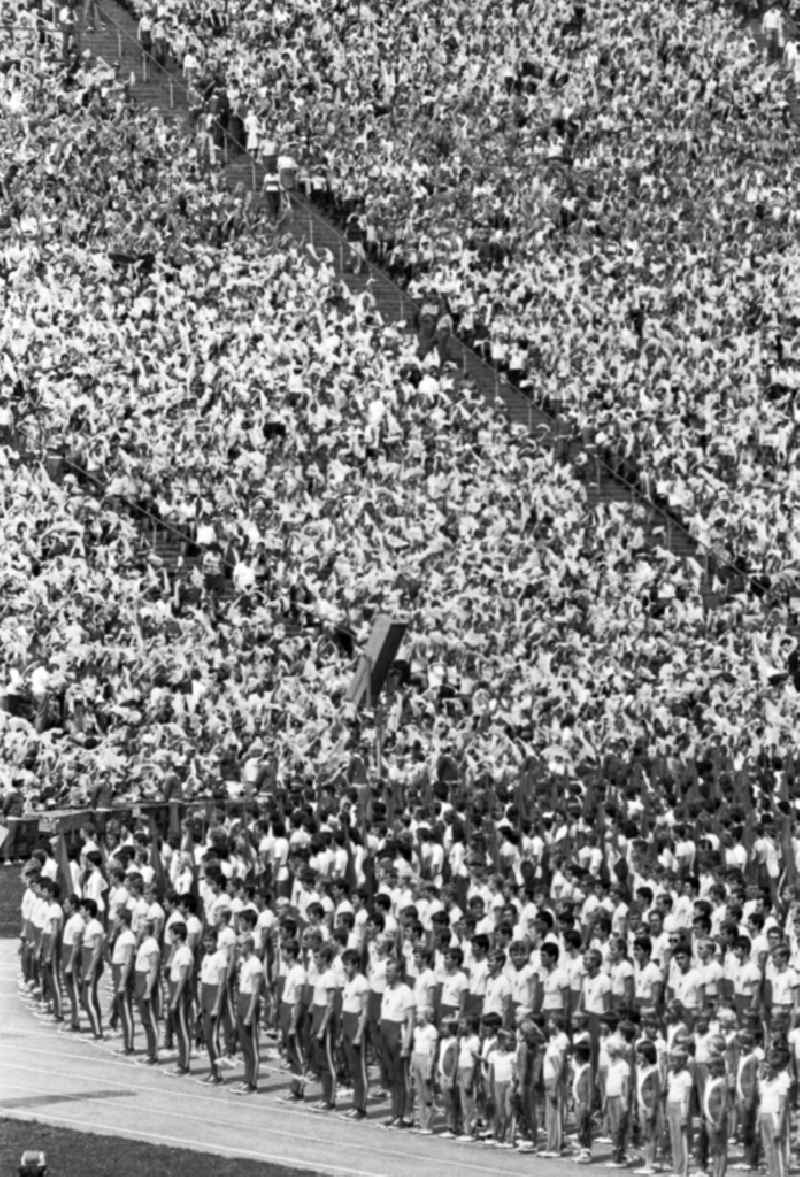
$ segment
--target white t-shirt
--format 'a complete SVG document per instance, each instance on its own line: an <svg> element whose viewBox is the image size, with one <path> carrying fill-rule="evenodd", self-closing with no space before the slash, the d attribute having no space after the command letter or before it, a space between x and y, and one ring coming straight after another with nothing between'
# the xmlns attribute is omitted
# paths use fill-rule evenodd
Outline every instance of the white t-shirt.
<svg viewBox="0 0 800 1177"><path fill-rule="evenodd" d="M602 1014L605 1008L603 1000L606 994L611 994L611 983L609 978L601 972L592 979L588 975L584 977L583 987L585 1012L593 1014Z"/></svg>
<svg viewBox="0 0 800 1177"><path fill-rule="evenodd" d="M170 981L177 982L180 980L181 968L187 968L191 974L193 959L191 950L186 943L179 943L175 947L170 966Z"/></svg>
<svg viewBox="0 0 800 1177"><path fill-rule="evenodd" d="M394 1022L404 1022L413 1008L413 994L410 988L401 982L393 987L387 987L382 995L381 1004L381 1019Z"/></svg>
<svg viewBox="0 0 800 1177"><path fill-rule="evenodd" d="M228 967L229 957L226 949L218 947L215 952L206 954L203 958L201 963L200 980L204 985L219 986Z"/></svg>
<svg viewBox="0 0 800 1177"><path fill-rule="evenodd" d="M357 1014L361 1012L366 998L369 993L369 984L364 975L359 973L351 980L346 980L342 989L342 1013Z"/></svg>
<svg viewBox="0 0 800 1177"><path fill-rule="evenodd" d="M65 948L72 948L75 943L82 941L84 930L83 918L77 913L73 913L65 923L62 938L62 943Z"/></svg>
<svg viewBox="0 0 800 1177"><path fill-rule="evenodd" d="M260 986L262 968L260 960L256 956L252 955L240 962L239 969L239 994L251 996Z"/></svg>
<svg viewBox="0 0 800 1177"><path fill-rule="evenodd" d="M469 987L468 978L463 971L458 970L452 974L446 973L443 979L441 994L441 1004L445 1006L459 1007L461 994L467 991Z"/></svg>
<svg viewBox="0 0 800 1177"><path fill-rule="evenodd" d="M131 958L136 946L135 936L131 929L125 927L116 938L112 954L112 965L121 965L125 963L127 959Z"/></svg>
<svg viewBox="0 0 800 1177"><path fill-rule="evenodd" d="M774 971L770 978L771 982L772 1004L786 1006L793 1004L797 988L800 981L794 969L790 967L783 971Z"/></svg>
<svg viewBox="0 0 800 1177"><path fill-rule="evenodd" d="M143 939L136 952L135 961L135 971L143 973L149 972L152 956L159 957L159 948L157 940L152 936L148 936Z"/></svg>

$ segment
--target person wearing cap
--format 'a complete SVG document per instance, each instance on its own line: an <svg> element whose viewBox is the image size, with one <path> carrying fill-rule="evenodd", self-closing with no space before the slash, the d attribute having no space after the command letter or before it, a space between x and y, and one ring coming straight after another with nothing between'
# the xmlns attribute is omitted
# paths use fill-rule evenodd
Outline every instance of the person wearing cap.
<svg viewBox="0 0 800 1177"><path fill-rule="evenodd" d="M249 933L240 936L239 945L237 1020L237 1035L242 1050L244 1065L244 1075L242 1080L233 1090L238 1094L252 1094L258 1090L259 1064L259 1004L263 975L261 963L253 952L254 938Z"/></svg>

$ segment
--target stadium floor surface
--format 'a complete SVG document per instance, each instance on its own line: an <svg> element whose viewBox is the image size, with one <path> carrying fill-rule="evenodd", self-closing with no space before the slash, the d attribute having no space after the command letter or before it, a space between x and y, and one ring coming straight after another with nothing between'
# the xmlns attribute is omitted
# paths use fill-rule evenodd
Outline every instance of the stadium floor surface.
<svg viewBox="0 0 800 1177"><path fill-rule="evenodd" d="M151 1068L112 1053L120 1039L95 1044L86 1034L59 1033L51 1022L40 1019L22 998L17 989L17 941L0 940L0 1024L3 1028L0 1073L0 1117L33 1121L94 1133L294 1167L337 1177L424 1177L433 1172L439 1177L522 1174L535 1167L538 1177L552 1177L579 1169L569 1161L558 1161L382 1129L377 1117L357 1124L330 1114L314 1114L308 1107L283 1104L278 1097L286 1090L286 1075L269 1059L258 1095L237 1098L226 1087L210 1089L200 1082L207 1069L202 1059L192 1060L198 1078L172 1078L161 1068ZM104 994L103 1008L108 1009L108 995Z"/></svg>

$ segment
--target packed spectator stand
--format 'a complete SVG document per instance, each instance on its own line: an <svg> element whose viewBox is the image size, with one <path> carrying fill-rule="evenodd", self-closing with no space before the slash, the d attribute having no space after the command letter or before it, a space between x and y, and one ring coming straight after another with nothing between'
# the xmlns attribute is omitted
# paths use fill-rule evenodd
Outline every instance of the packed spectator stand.
<svg viewBox="0 0 800 1177"><path fill-rule="evenodd" d="M602 1120L619 1166L641 1145L647 1173L662 1153L686 1177L690 1134L678 1103L687 1057L714 1159L728 1134L703 1098L725 1056L748 1168L757 1165L756 1110L769 1177L785 1172L790 1122L781 1077L797 1066L797 656L795 570L796 225L792 22L773 7L763 14L764 49L723 6L448 4L412 20L406 4L157 5L136 9L141 47L186 82L190 125L140 101L123 65L80 48L104 7L37 9L15 1L2 9L0 104L0 489L3 494L0 621L0 780L6 836L14 817L92 807L106 832L85 826L67 861L38 850L25 872L21 989L59 1019L65 981L75 1028L103 1037L95 974L106 943L113 968L148 974L173 935L172 970L199 909L207 931L236 930L224 970L237 968L228 1030L247 1059L243 1092L258 1090L259 984L264 984L266 1030L277 1031L296 934L317 971L337 961L381 999L376 960L399 962L415 982L414 1085L419 1130L433 1131L433 1082L421 1064L435 1049L440 1081L452 1014L483 1016L479 1033L458 1024L458 1042L481 1059L474 1089L444 1099L445 1134L563 1151L567 1102L584 1161ZM765 601L762 581L725 582L706 564L655 545L643 502L591 502L581 472L498 412L439 346L454 329L521 388L570 423L590 454L605 456L678 513L703 543L739 557L785 590ZM368 284L351 291L330 251L290 233L294 182L343 225L353 270L380 261L434 321L427 340L386 323ZM344 701L357 653L381 610L406 619L406 640L379 706L358 712ZM93 943L80 984L59 961L55 879L84 904L80 932ZM335 1075L293 1022L281 1032L296 1099L314 1075L322 1082L321 1112L335 1108ZM391 1127L410 1126L400 1047L373 1018L370 1056L392 1094ZM640 1029L661 1031L678 1079L657 1079L672 1138L668 1150L640 1081L656 1051L633 1046ZM504 971L521 944L527 993L491 1012L476 949ZM541 1084L498 1114L510 1046L542 1057ZM225 133L242 140L265 174L262 197L227 177ZM213 972L190 964L167 978L190 1009ZM134 1052L131 994L117 990L111 1013ZM602 1107L579 1089L583 1063L605 1074ZM183 539L175 562L146 542L155 526ZM749 1102L741 1080L756 1040L764 1047ZM142 1026L155 1064L154 1006L142 1005ZM179 1074L191 1070L187 1032L165 1023L179 1038ZM602 1018L614 1040L598 1063ZM359 1052L338 1060L352 1081ZM210 1045L210 1079L223 1081ZM596 976L610 977L598 1006Z"/></svg>
<svg viewBox="0 0 800 1177"><path fill-rule="evenodd" d="M793 22L774 5L763 14L764 48L721 5L638 6L632 15L615 6L500 4L487 0L468 9L454 2L412 19L403 5L274 5L266 17L271 36L265 41L260 7L253 5L137 5L146 40L159 60L177 59L187 80L214 79L216 112L275 173L280 157L299 167L299 178L325 207L335 211L350 236L421 297L433 295L451 313L454 327L538 401L567 415L581 434L660 500L676 508L700 539L745 556L754 568L775 572L795 565L794 508L796 350L793 84L798 71Z"/></svg>
<svg viewBox="0 0 800 1177"><path fill-rule="evenodd" d="M510 778L551 745L563 745L569 763L599 765L618 731L627 748L692 758L715 742L728 769L743 755L792 754L794 638L785 610L767 619L754 596L710 600L703 568L648 551L636 507L582 508L586 489L529 438L514 436L467 388L448 396L458 377L431 355L419 362L412 338L383 330L368 293L352 300L327 259L280 239L280 211L206 175L202 139L184 139L179 125L137 105L114 64L72 57L63 94L43 96L39 73L11 66L4 116L24 134L24 149L6 137L4 389L16 395L14 435L44 431L32 445L59 437L73 474L57 489L40 470L6 516L7 562L18 596L6 605L6 714L18 720L7 733L6 811L18 804L13 782L25 779L25 805L87 802L98 777L136 796L158 795L176 767L187 793L240 788L242 759L253 742L279 781L299 772L336 776L355 748L369 760L373 732L337 710L354 649L378 607L408 611L412 617L403 684L388 708L382 775L406 781L415 757L453 755L468 773ZM256 80L248 71L248 16L192 21L183 41L168 36L169 13L163 5L152 52L225 80L231 110L243 110ZM701 98L722 102L723 78L740 76L745 37L722 11L650 15L645 6L635 19L656 21L664 58L677 37L718 46L720 77L656 106L652 118L697 117ZM470 264L441 286L421 253L403 272L412 292L431 292L467 337L481 342L456 304L470 297L471 274L489 285L511 281L509 240L495 227L497 249L466 249L488 210L465 207L459 249ZM289 71L261 97L270 158L291 149L312 192L325 160L325 197L352 220L353 196L325 154L339 125L305 124L305 157L280 118ZM619 31L610 10L537 28L537 35L568 50L571 107L550 121L550 140L582 142L570 120L590 116L584 55ZM551 89L521 59L462 88L465 120L482 88L487 119L500 119L509 103L531 114L518 127L520 167L526 133L536 143ZM764 62L737 96L740 139L768 117L761 153L785 151L790 130L770 116L788 105L783 72ZM127 506L189 532L203 559L175 580L137 544ZM483 30L464 26L426 84L470 76L475 54L491 45L499 11L487 5ZM299 8L291 17L275 10L272 35L278 45L306 41L307 86L328 92L317 56L330 41ZM390 38L407 36L393 12L331 20L344 49L323 62L336 81L376 19ZM599 406L584 373L580 427L602 449L607 422L638 446L617 393ZM524 246L581 255L587 225L531 218L542 241ZM620 300L615 331L618 373L640 371L647 346ZM61 629L28 643L20 621L44 595ZM778 254L782 219L770 217L758 240L791 278L791 253ZM768 505L790 540L791 469ZM388 237L365 233L366 248L393 267L400 247L393 227ZM417 82L389 78L395 134L408 129L400 100ZM550 363L510 372L541 396ZM671 718L694 708L699 740L671 730ZM691 55L657 74L677 88L693 67ZM565 179L563 156L553 152L540 182L556 186ZM555 271L547 300L533 299L538 317L555 312L561 286ZM593 250L627 248L631 241L610 229L590 243ZM785 401L763 396L735 416L738 424ZM737 552L735 498L723 506L713 498ZM434 214L420 203L402 213L415 233ZM359 110L358 95L333 89L332 111ZM506 19L527 35L535 14L521 4ZM716 414L712 464L700 466L707 486L726 426ZM730 461L734 497L747 483L748 462ZM23 48L33 34L22 6L12 27ZM591 694L599 657L608 685L601 700ZM402 160L401 146L381 122L380 143ZM673 476L683 460L659 427ZM58 172L90 182L54 191ZM102 499L86 492L84 480L102 474ZM42 47L37 55L43 71L62 68ZM544 281L547 266L528 265L526 281ZM360 180L387 183L379 161ZM48 512L56 500L72 519L54 523ZM375 212L369 187L361 196L366 220ZM494 596L498 575L518 596ZM571 411L564 372L558 408ZM251 130L247 147L262 155L262 138ZM556 333L540 321L537 347ZM482 464L479 489L469 471L477 456ZM535 666L528 676L515 674L520 658ZM739 732L742 708L758 720ZM485 139L473 121L470 151ZM753 350L739 347L741 365L753 364ZM650 635L634 647L635 623ZM622 88L628 64L608 84ZM41 512L31 536L31 502ZM716 237L706 245L717 265ZM265 249L264 231L281 250Z"/></svg>

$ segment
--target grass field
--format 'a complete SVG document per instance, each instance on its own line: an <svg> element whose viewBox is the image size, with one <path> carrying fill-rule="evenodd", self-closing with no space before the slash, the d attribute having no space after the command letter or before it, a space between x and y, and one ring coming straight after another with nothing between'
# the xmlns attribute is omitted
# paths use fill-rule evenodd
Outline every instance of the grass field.
<svg viewBox="0 0 800 1177"><path fill-rule="evenodd" d="M27 1150L40 1150L45 1153L48 1165L48 1177L297 1177L299 1171L279 1165L255 1162L247 1159L229 1158L182 1149L173 1149L130 1140L83 1133L29 1121L24 1122L0 1118L0 1177L16 1177L21 1154ZM303 1170L303 1177L307 1177L308 1170Z"/></svg>

